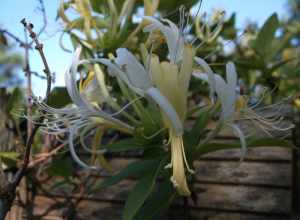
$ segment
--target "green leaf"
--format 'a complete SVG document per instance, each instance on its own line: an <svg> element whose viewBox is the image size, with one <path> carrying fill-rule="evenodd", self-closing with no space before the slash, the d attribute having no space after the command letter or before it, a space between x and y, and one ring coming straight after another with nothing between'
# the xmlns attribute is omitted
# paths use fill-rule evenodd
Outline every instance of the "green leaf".
<svg viewBox="0 0 300 220"><path fill-rule="evenodd" d="M6 110L7 114L10 114L14 111L19 111L18 107L19 108L25 107L24 106L24 98L23 94L25 93L19 88L17 86L13 91L9 98L7 106L6 105Z"/></svg>
<svg viewBox="0 0 300 220"><path fill-rule="evenodd" d="M223 28L222 29L221 34L225 39L232 40L236 38L237 30L235 29L236 13L232 13L232 14L228 20L223 24Z"/></svg>
<svg viewBox="0 0 300 220"><path fill-rule="evenodd" d="M108 151L113 152L120 152L134 150L141 150L147 148L156 147L158 146L154 146L147 142L146 140L138 138L127 138L111 144L104 146Z"/></svg>
<svg viewBox="0 0 300 220"><path fill-rule="evenodd" d="M270 50L272 46L272 43L274 39L275 35L275 33L279 25L279 23L278 18L276 13L275 13L271 15L264 24L259 33L254 43L254 48L264 59L271 52Z"/></svg>
<svg viewBox="0 0 300 220"><path fill-rule="evenodd" d="M123 213L123 219L125 220L129 220L133 219L135 215L142 206L147 198L153 190L155 183L156 178L162 168L164 163L163 164L164 159L163 161L162 159L158 165L147 172L134 187L129 196L126 202L125 207Z"/></svg>
<svg viewBox="0 0 300 220"><path fill-rule="evenodd" d="M19 156L19 153L15 152L0 152L0 158L10 159L16 161Z"/></svg>
<svg viewBox="0 0 300 220"><path fill-rule="evenodd" d="M161 147L152 147L154 148L149 148L145 149L143 154L143 158L147 159L160 158L167 154L168 152L164 149Z"/></svg>
<svg viewBox="0 0 300 220"><path fill-rule="evenodd" d="M158 166L160 160L144 160L142 161L135 161L131 163L117 174L111 177L107 178L99 184L95 186L93 190L96 190L103 189L110 186L115 184L126 178L131 177L138 177L148 172Z"/></svg>
<svg viewBox="0 0 300 220"><path fill-rule="evenodd" d="M207 125L213 114L213 113L212 109L207 109L209 110L201 111L200 110L199 115L194 124L191 130L187 132L186 133L184 138L187 144L187 146L194 146L198 144L201 134L203 134L204 131Z"/></svg>
<svg viewBox="0 0 300 220"><path fill-rule="evenodd" d="M71 103L71 100L69 96L66 88L64 87L55 87L50 94L46 103L52 107L57 108L61 108L65 106L70 103Z"/></svg>
<svg viewBox="0 0 300 220"><path fill-rule="evenodd" d="M176 192L170 180L166 179L163 183L158 186L155 192L153 192L149 198L148 198L143 207L139 210L134 219L139 220L139 219L148 220L154 219L160 212L168 207L176 196Z"/></svg>
<svg viewBox="0 0 300 220"><path fill-rule="evenodd" d="M55 176L61 176L66 178L70 177L73 173L72 163L71 159L61 157L63 158L55 158L53 162L52 162L50 167L47 169L47 173L50 175Z"/></svg>
<svg viewBox="0 0 300 220"><path fill-rule="evenodd" d="M272 138L263 138L261 139L256 139L248 140L247 143L247 148L264 147L281 147L294 148L295 146L291 143L288 141L282 139ZM239 141L235 141L231 143L210 143L200 146L196 151L195 156L200 156L213 152L220 150L232 149L236 149L241 148Z"/></svg>

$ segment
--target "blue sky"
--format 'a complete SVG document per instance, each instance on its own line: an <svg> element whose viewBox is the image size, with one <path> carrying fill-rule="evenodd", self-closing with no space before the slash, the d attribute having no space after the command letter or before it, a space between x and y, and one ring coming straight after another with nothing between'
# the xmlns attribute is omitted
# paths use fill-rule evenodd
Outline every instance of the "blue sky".
<svg viewBox="0 0 300 220"><path fill-rule="evenodd" d="M225 9L227 16L234 12L237 12L237 26L241 29L247 22L252 21L257 22L260 26L266 20L268 16L274 12L277 12L281 18L286 17L286 0L227 0L203 0L201 11L211 12L214 9ZM70 61L70 54L67 53L61 50L58 43L60 34L61 26L55 19L59 0L44 0L47 13L48 25L46 33L42 35L40 39L44 45L44 50L52 72L56 72L56 85L64 85L64 73ZM42 24L42 18L38 8L38 0L1 0L0 19L0 27L10 30L13 33L23 39L24 33L20 20L23 18L33 23L37 30ZM31 66L32 70L42 73L43 66L36 51L32 51L31 54ZM43 95L46 86L44 86L45 82L35 78L33 80L33 90L36 95ZM66 45L71 45L67 40Z"/></svg>

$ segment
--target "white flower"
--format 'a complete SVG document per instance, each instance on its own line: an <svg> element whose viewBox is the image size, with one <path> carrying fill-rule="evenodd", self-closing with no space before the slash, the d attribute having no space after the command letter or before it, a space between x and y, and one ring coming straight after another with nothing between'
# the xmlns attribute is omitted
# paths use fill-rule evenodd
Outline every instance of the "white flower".
<svg viewBox="0 0 300 220"><path fill-rule="evenodd" d="M267 114L266 112L263 116L263 113L266 109L271 110L280 107L276 104L272 105L263 107L258 107L263 98L257 103L255 105L249 106L244 96L237 94L237 74L233 63L229 62L226 66L226 75L227 83L219 74L214 74L214 80L209 79L210 74L195 72L192 74L196 77L204 80L209 83L211 88L213 87L212 82L215 83L215 91L221 103L222 108L221 119L224 124L232 128L234 134L240 138L242 149L242 153L241 158L245 157L246 149L246 144L245 137L248 136L248 129L244 129L240 126L246 121L250 122L250 126L257 131L261 131L266 134L272 136L270 131L287 131L293 128L293 125L287 124L282 123L283 118L280 114L280 108Z"/></svg>
<svg viewBox="0 0 300 220"><path fill-rule="evenodd" d="M160 30L161 32L164 36L166 40L169 52L170 59L171 63L177 63L182 60L182 58L184 47L184 38L183 34L174 23L167 19L161 19L161 23L158 19L151 17L147 16L143 17L151 22L152 23L144 28L144 32L151 32L155 30ZM165 25L162 23L163 22L167 24Z"/></svg>
<svg viewBox="0 0 300 220"><path fill-rule="evenodd" d="M128 87L138 94L143 97L149 97L159 105L159 106L167 116L175 131L179 134L183 134L183 127L179 117L173 107L170 103L169 100L164 97L158 89L154 87L150 77L149 73L147 73L144 67L134 56L131 52L124 48L118 48L117 51L117 56L114 63L108 59L96 59L93 61L97 61L107 66L109 71L113 76L117 77L126 83Z"/></svg>
<svg viewBox="0 0 300 220"><path fill-rule="evenodd" d="M68 69L65 74L65 81L67 90L70 97L73 103L73 105L61 109L57 109L47 105L46 103L40 102L37 99L36 102L37 106L45 117L45 124L43 124L42 130L48 133L57 135L63 133L69 133L69 138L68 145L69 143L70 152L73 158L77 163L83 167L87 168L91 168L81 160L77 155L74 148L74 140L77 135L79 130L83 128L88 127L92 128L102 124L130 133L133 129L131 126L123 122L116 118L112 117L112 114L107 113L103 111L100 107L92 104L87 100L85 95L80 93L77 87L76 77L78 66L84 62L79 61L80 56L81 48L77 48L74 54L71 65ZM84 143L82 143L83 147L85 147Z"/></svg>
<svg viewBox="0 0 300 220"><path fill-rule="evenodd" d="M167 166L173 168L173 173L171 180L181 195L189 196L190 194L186 181L185 170L185 165L189 172L193 172L189 167L185 154L182 137L184 131L183 128L183 124L187 108L187 96L189 83L192 71L193 56L194 54L192 48L188 46L185 46L183 52L180 56L182 59L181 65L168 62L159 62L158 57L151 55L149 70L149 72L147 72L143 65L139 63L135 57L127 49L121 48L117 50L117 56L113 62L107 59L99 59L95 60L107 66L110 73L124 81L128 86L130 88L138 94L144 97L150 97L159 106L162 111L163 119L164 123L169 130L169 135L171 146L171 163Z"/></svg>
<svg viewBox="0 0 300 220"><path fill-rule="evenodd" d="M244 134L237 124L234 124L235 109L237 98L236 90L237 84L237 75L234 64L230 61L226 66L226 75L227 83L219 74L213 74L214 78L212 80L212 73L209 67L204 68L209 73L203 73L195 72L192 74L196 77L208 82L210 86L210 88L214 88L217 95L221 103L222 108L221 119L224 124L232 128L235 135L240 139L242 150L241 154L241 158L245 157L246 151L246 143Z"/></svg>

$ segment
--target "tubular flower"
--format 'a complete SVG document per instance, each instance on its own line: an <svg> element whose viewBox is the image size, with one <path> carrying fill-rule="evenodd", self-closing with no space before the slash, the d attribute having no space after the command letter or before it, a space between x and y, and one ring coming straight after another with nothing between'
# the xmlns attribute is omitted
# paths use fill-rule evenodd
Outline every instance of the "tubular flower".
<svg viewBox="0 0 300 220"><path fill-rule="evenodd" d="M159 30L165 37L169 50L169 58L170 62L165 61L160 62L158 57L154 55L151 56L149 70L153 83L170 102L176 111L183 125L186 116L187 108L187 104L188 90L192 72L193 59L194 55L194 51L192 47L184 42L184 36L181 30L172 22L166 19L161 20L165 23L165 25L161 22L154 18L146 17L151 23L149 26L145 27L144 31L150 31ZM178 133L170 123L166 115L162 114L165 125L169 128L169 134L171 146L171 163L167 167L173 168L173 172L171 180L181 196L189 196L190 192L186 181L185 166L190 173L194 172L189 166L188 162L185 155L185 151L183 143L182 132Z"/></svg>
<svg viewBox="0 0 300 220"><path fill-rule="evenodd" d="M105 112L98 106L89 102L84 93L80 93L79 89L77 88L76 77L78 66L81 64L80 57L81 48L77 48L74 54L72 62L65 74L65 82L68 93L74 105L59 109L49 106L45 103L36 100L36 103L39 109L45 117L45 123L43 124L42 130L48 133L57 135L63 133L68 133L69 135L68 142L71 155L76 162L83 167L88 168L89 166L79 159L74 148L74 140L79 131L85 128L91 129L100 125L104 125L112 128L116 128L125 132L130 133L134 130L132 127L116 118L112 117L112 115ZM86 147L83 142L83 147ZM101 150L99 153L103 153ZM80 136L81 140L82 136Z"/></svg>
<svg viewBox="0 0 300 220"><path fill-rule="evenodd" d="M185 166L189 172L194 172L190 169L186 159L182 136L184 131L183 126L187 109L187 102L188 88L192 72L192 68L194 51L190 45L184 45L183 36L175 24L166 19L163 20L164 24L152 17L144 17L151 22L144 30L146 32L158 29L163 34L166 39L169 51L169 61L160 62L157 56L153 55L148 55L149 61L147 69L136 59L134 55L124 48L117 49L116 53L117 55L114 61L107 59L98 59L94 60L107 66L109 73L113 76L117 77L127 84L127 86L142 97L148 97L156 103L160 108L162 113L164 125L169 129L169 138L171 145L171 162L167 167L173 168L173 173L171 179L174 186L178 191L180 195L189 196L190 192L186 181Z"/></svg>
<svg viewBox="0 0 300 220"><path fill-rule="evenodd" d="M212 73L211 72L205 73L194 72L193 75L209 83L211 89L214 88L220 102L222 107L221 118L221 122L230 127L233 131L235 135L239 137L242 147L241 158L245 157L246 149L246 145L245 136L246 130L242 130L238 123L246 120L251 122L252 126L268 134L270 130L286 131L294 127L292 126L285 126L280 124L283 119L283 117L279 115L279 110L266 115L262 116L262 110L272 108L272 105L258 108L259 103L248 107L245 97L238 94L237 91L237 75L235 67L233 63L229 62L226 66L226 75L227 83L219 74L213 74L214 78L213 79L210 77Z"/></svg>
<svg viewBox="0 0 300 220"><path fill-rule="evenodd" d="M184 53L183 58L181 65L177 65L166 61L160 62L157 56L152 55L150 67L150 73L152 77L154 83L164 96L169 100L176 111L179 117L182 124L183 124L186 116L187 108L187 104L188 88L191 75L192 71L193 55L193 49L187 45L184 49ZM185 156L185 152L182 137L183 133L176 132L173 127L170 123L166 115L162 113L164 124L169 128L169 134L171 146L171 163L167 166L173 169L173 174L171 180L178 191L182 195L186 196L191 195L187 185L186 181L185 170L185 165L189 172L193 173L189 166Z"/></svg>
<svg viewBox="0 0 300 220"><path fill-rule="evenodd" d="M211 78L211 70L207 73L203 73L195 72L192 74L196 77L208 82L211 88L215 88L215 91L221 104L222 109L221 116L221 122L230 127L233 131L235 135L239 137L241 144L242 149L241 154L241 158L243 158L246 152L246 143L244 134L237 124L234 123L235 112L235 108L237 99L236 89L237 85L237 74L233 63L229 62L226 66L226 73L227 83L219 74L213 74L214 78ZM208 70L205 67L204 70ZM216 85L212 85L213 82Z"/></svg>

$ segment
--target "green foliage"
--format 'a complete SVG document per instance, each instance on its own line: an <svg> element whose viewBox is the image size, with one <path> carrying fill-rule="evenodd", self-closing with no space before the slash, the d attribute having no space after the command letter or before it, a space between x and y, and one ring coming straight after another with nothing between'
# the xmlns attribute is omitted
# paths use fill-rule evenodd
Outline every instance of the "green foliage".
<svg viewBox="0 0 300 220"><path fill-rule="evenodd" d="M139 161L135 161L131 163L117 174L111 177L106 179L96 186L95 186L94 190L102 189L115 184L126 178L131 177L135 177L135 178L143 176L143 174L149 173L150 171L155 169L160 162L160 158L159 160L151 160Z"/></svg>
<svg viewBox="0 0 300 220"><path fill-rule="evenodd" d="M70 103L71 103L71 100L65 87L55 87L51 92L47 100L47 104L55 108L61 108L65 106Z"/></svg>
<svg viewBox="0 0 300 220"><path fill-rule="evenodd" d="M1 152L0 150L0 160L3 159L8 159L12 160L17 161L18 157L19 157L19 153L13 152Z"/></svg>
<svg viewBox="0 0 300 220"><path fill-rule="evenodd" d="M129 220L133 219L135 215L142 206L146 200L147 198L151 193L153 191L156 179L161 169L163 168L164 164L164 160L161 160L159 164L155 166L155 168L150 170L146 173L145 173L134 187L130 193L126 202L123 213L123 219L125 220Z"/></svg>
<svg viewBox="0 0 300 220"><path fill-rule="evenodd" d="M5 110L6 114L13 116L11 114L14 112L18 112L20 109L24 107L24 94L22 90L20 88L16 87L13 91L9 97Z"/></svg>
<svg viewBox="0 0 300 220"><path fill-rule="evenodd" d="M156 189L146 201L142 208L139 210L135 217L136 220L141 219L145 220L149 220L156 219L155 217L160 214L163 210L167 209L175 197L176 196L176 192L173 187L169 180L166 180L161 183L162 184L158 183Z"/></svg>
<svg viewBox="0 0 300 220"><path fill-rule="evenodd" d="M275 36L275 33L279 26L279 23L278 18L276 13L274 13L268 18L259 32L257 37L254 43L254 48L264 60L271 56L270 55L274 40Z"/></svg>
<svg viewBox="0 0 300 220"><path fill-rule="evenodd" d="M58 157L56 158L54 158L54 160L49 167L48 166L47 173L51 176L59 176L63 177L67 179L72 176L73 172L72 162L70 158Z"/></svg>

